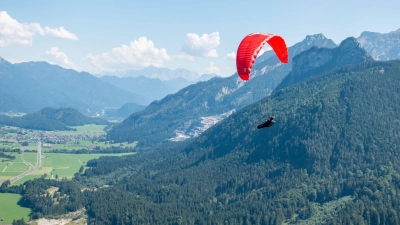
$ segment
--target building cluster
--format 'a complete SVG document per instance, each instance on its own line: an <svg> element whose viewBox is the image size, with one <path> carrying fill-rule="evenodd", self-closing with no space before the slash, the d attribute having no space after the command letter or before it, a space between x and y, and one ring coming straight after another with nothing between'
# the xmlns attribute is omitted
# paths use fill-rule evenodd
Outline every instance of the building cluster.
<svg viewBox="0 0 400 225"><path fill-rule="evenodd" d="M97 136L81 134L76 135L64 134L59 134L56 132L47 132L34 130L16 129L11 131L9 130L0 129L0 140L7 140L11 142L22 144L24 142L37 142L42 141L42 147L51 148L53 144L64 144L71 141L76 141L78 145L81 140L97 141L96 142L105 140L105 135ZM89 146L88 149L94 149L96 146Z"/></svg>

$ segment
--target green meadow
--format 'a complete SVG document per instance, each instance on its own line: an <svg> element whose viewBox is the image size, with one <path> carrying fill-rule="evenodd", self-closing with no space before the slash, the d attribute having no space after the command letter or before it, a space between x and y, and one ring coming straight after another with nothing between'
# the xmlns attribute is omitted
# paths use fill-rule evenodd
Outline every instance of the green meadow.
<svg viewBox="0 0 400 225"><path fill-rule="evenodd" d="M44 132L47 134L64 135L95 135L97 136L102 134L106 134L107 133L103 130L106 126L107 125L102 125L88 124L90 125L78 126L73 126L70 128L74 128L77 130L75 131L48 131Z"/></svg>
<svg viewBox="0 0 400 225"><path fill-rule="evenodd" d="M40 168L29 175L12 184L16 185L20 184L28 180L36 178L41 176L47 174L49 178L55 178L56 174L60 178L66 177L71 179L75 173L78 172L80 167L86 165L87 161L104 155L111 156L109 155L118 156L133 153L115 154L71 154L51 153L51 150L63 149L72 150L86 149L90 146L97 146L102 148L114 146L134 148L138 142L130 143L123 143L109 144L109 143L78 139L78 135L82 135L99 136L107 133L104 131L105 125L92 125L75 126L76 131L38 131L26 130L22 132L29 132L23 136L27 137L28 146L23 147L13 139L4 137L0 139L0 148L19 148L27 150L37 150L37 141L29 139L37 132L47 135L68 135L72 140L68 141L64 144L52 144L52 148L42 147L42 164ZM18 153L8 153L16 156L15 160L11 161L5 158L0 158L0 183L8 179L10 179L28 170L29 168L21 159L21 155ZM24 159L34 166L36 166L37 156L37 152L30 152L24 151ZM10 131L4 135L8 137L18 135L15 133L10 133L20 129L15 127L3 127L2 131Z"/></svg>
<svg viewBox="0 0 400 225"><path fill-rule="evenodd" d="M59 179L65 177L71 179L74 175L74 174L78 172L81 166L85 166L86 162L92 159L98 158L102 156L120 156L129 154L133 153L109 154L65 154L49 153L45 153L42 157L42 164L40 168L36 171L20 180L16 181L13 185L18 185L24 183L25 181L34 179L46 174L48 178L55 178L57 174Z"/></svg>
<svg viewBox="0 0 400 225"><path fill-rule="evenodd" d="M22 162L21 156L19 153L11 152L13 153L7 152L7 154L16 156L15 160L11 160L7 158L1 158L0 156L0 183L1 183L5 180L10 179L16 176L29 169L27 165Z"/></svg>
<svg viewBox="0 0 400 225"><path fill-rule="evenodd" d="M18 205L17 204L17 203L21 197L22 196L18 194L0 193L0 224L12 224L14 218L15 219L19 219L24 218L25 222L29 220L29 214L31 210L28 208L22 207Z"/></svg>
<svg viewBox="0 0 400 225"><path fill-rule="evenodd" d="M46 153L44 158L42 160L42 168L51 168L51 175L56 176L57 174L59 178L65 177L72 178L75 173L78 172L81 166L85 166L87 161L107 155L110 156L110 154L58 154ZM112 154L112 156L118 156L125 155L127 154Z"/></svg>

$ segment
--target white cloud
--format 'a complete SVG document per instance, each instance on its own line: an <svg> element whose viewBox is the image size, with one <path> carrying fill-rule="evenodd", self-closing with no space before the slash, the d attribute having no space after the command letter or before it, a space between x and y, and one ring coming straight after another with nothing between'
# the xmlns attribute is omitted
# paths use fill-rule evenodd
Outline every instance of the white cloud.
<svg viewBox="0 0 400 225"><path fill-rule="evenodd" d="M16 20L9 16L6 11L0 11L0 47L3 47L11 45L31 45L34 35L37 33L41 35L51 35L55 37L60 38L74 40L79 40L75 34L69 32L62 27L58 28L52 28L46 27L43 29L39 23L20 23Z"/></svg>
<svg viewBox="0 0 400 225"><path fill-rule="evenodd" d="M151 65L158 66L162 66L164 62L170 60L171 58L167 53L165 48L158 49L154 47L154 43L150 40L145 37L140 37L139 39L131 42L130 45L122 45L121 47L113 48L110 52L105 52L99 55L92 55L90 52L87 56L86 59L90 60L94 65L102 69L138 69L146 67Z"/></svg>
<svg viewBox="0 0 400 225"><path fill-rule="evenodd" d="M216 73L214 74L220 75L220 70L219 68L215 66L213 61L210 61L209 67L207 68L205 69L207 69L207 73L211 74L212 73Z"/></svg>
<svg viewBox="0 0 400 225"><path fill-rule="evenodd" d="M70 61L69 61L68 57L64 52L60 52L58 48L56 47L52 47L52 48L44 53L44 56L59 65L66 68L76 69L75 65Z"/></svg>
<svg viewBox="0 0 400 225"><path fill-rule="evenodd" d="M231 61L235 61L236 59L236 53L234 52L230 52L232 53L228 53L225 57L227 59Z"/></svg>
<svg viewBox="0 0 400 225"><path fill-rule="evenodd" d="M62 27L58 28L50 28L46 26L45 29L40 32L41 35L45 35L50 34L57 38L73 40L78 40L78 37L74 34L69 32Z"/></svg>
<svg viewBox="0 0 400 225"><path fill-rule="evenodd" d="M220 41L219 32L214 32L210 34L203 34L201 37L197 34L189 33L186 35L185 42L182 48L182 51L189 55L199 57L218 57L218 54L215 48L220 44Z"/></svg>

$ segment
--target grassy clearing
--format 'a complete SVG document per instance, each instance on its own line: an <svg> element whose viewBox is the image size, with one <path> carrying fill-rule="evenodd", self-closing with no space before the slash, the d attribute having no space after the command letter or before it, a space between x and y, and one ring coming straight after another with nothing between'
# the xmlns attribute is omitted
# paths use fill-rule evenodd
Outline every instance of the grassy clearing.
<svg viewBox="0 0 400 225"><path fill-rule="evenodd" d="M87 135L98 135L105 134L105 132L103 129L107 126L105 125L100 125L88 124L90 125L78 126L73 126L72 128L78 129L75 131L46 131L46 134L63 135L80 135L78 134Z"/></svg>
<svg viewBox="0 0 400 225"><path fill-rule="evenodd" d="M37 153L35 152L25 152L24 155L25 162L26 161L30 163L34 166L36 165L37 161Z"/></svg>
<svg viewBox="0 0 400 225"><path fill-rule="evenodd" d="M51 167L52 169L51 174L48 174L54 176L58 175L59 178L65 177L72 178L75 173L78 172L81 166L86 164L87 161L93 159L98 158L105 155L110 156L110 154L62 154L46 153L45 156L42 160L42 167ZM118 156L125 155L127 154L111 154L114 156Z"/></svg>
<svg viewBox="0 0 400 225"><path fill-rule="evenodd" d="M16 181L13 185L18 185L23 183L28 180L32 180L40 177L46 173L48 176L48 178L55 178L57 174L60 179L64 177L71 179L76 172L78 172L81 166L86 164L87 161L93 159L98 158L102 156L120 156L129 154L133 153L109 154L64 154L46 153L42 159L42 164L40 168L36 171L20 180ZM11 178L20 174L18 172L12 176L8 177ZM1 182L2 177L0 177Z"/></svg>
<svg viewBox="0 0 400 225"><path fill-rule="evenodd" d="M28 170L30 168L27 165L21 162L14 162L13 164L9 165L3 173L12 172L17 172L21 173Z"/></svg>
<svg viewBox="0 0 400 225"><path fill-rule="evenodd" d="M15 160L10 160L7 158L0 158L0 176L14 176L19 174L29 169L27 165L22 162L21 155L18 153L12 152L7 152L8 155L12 155L16 156Z"/></svg>
<svg viewBox="0 0 400 225"><path fill-rule="evenodd" d="M0 218L4 221L0 221L0 224L11 224L14 218L15 219L20 219L23 217L25 221L29 221L29 214L31 210L28 208L21 207L17 205L17 203L21 197L22 196L18 194L0 193Z"/></svg>

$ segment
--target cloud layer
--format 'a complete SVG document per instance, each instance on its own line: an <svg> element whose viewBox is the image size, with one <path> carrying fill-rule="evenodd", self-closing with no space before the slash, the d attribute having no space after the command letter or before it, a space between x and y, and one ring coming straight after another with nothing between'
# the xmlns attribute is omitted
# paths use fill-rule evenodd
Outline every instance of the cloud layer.
<svg viewBox="0 0 400 225"><path fill-rule="evenodd" d="M182 51L187 54L191 56L200 57L218 57L218 54L215 48L220 44L220 41L219 32L214 32L210 34L204 34L200 37L198 34L190 33L186 34L185 42L182 48Z"/></svg>
<svg viewBox="0 0 400 225"><path fill-rule="evenodd" d="M205 69L207 69L207 73L211 74L213 73L218 75L222 74L220 73L220 69L219 68L215 66L213 61L210 61L209 67L207 68Z"/></svg>
<svg viewBox="0 0 400 225"><path fill-rule="evenodd" d="M44 54L44 56L57 64L63 67L67 68L76 69L75 65L70 61L69 61L68 57L64 52L60 52L58 48L56 47L52 47L51 49L46 51Z"/></svg>
<svg viewBox="0 0 400 225"><path fill-rule="evenodd" d="M164 62L170 60L171 58L167 53L165 48L160 49L156 48L153 42L145 37L140 37L139 39L133 41L128 45L122 45L121 47L113 48L111 51L105 52L99 55L93 55L89 53L86 58L93 64L98 67L102 69L133 69L131 68L140 69L151 65L158 66L162 66Z"/></svg>
<svg viewBox="0 0 400 225"><path fill-rule="evenodd" d="M232 53L228 53L225 57L227 59L231 61L235 61L236 59L236 53L234 52L230 52Z"/></svg>
<svg viewBox="0 0 400 225"><path fill-rule="evenodd" d="M73 40L78 40L78 37L74 34L68 31L62 27L56 28L52 28L48 27L42 28L39 23L20 23L16 20L9 16L6 11L0 11L0 47L3 47L11 45L31 45L35 34L43 35L50 35L59 38Z"/></svg>

